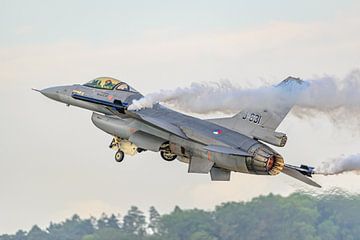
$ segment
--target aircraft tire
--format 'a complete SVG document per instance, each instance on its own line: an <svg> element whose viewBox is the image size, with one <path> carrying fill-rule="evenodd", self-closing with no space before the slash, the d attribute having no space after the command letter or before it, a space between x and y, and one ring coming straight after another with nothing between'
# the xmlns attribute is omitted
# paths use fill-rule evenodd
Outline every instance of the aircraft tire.
<svg viewBox="0 0 360 240"><path fill-rule="evenodd" d="M118 162L122 162L124 158L125 155L123 151L119 150L118 150L115 155L115 161Z"/></svg>
<svg viewBox="0 0 360 240"><path fill-rule="evenodd" d="M177 157L177 155L173 154L170 153L165 151L161 151L160 154L162 158L166 161L172 161L176 159Z"/></svg>

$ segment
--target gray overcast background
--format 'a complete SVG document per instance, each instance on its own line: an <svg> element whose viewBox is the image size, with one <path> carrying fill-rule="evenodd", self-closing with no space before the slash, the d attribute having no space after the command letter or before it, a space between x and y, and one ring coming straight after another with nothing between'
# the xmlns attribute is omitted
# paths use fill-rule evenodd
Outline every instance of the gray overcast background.
<svg viewBox="0 0 360 240"><path fill-rule="evenodd" d="M288 194L299 189L317 191L284 176L266 177L233 174L230 183L211 183L208 176L187 174L187 166L177 162L167 163L158 154L147 152L132 158L128 157L124 163L116 164L113 159L114 152L106 148L112 138L93 126L90 119L90 112L51 101L30 89L66 84L82 83L99 76L111 76L126 81L143 93L187 85L193 82L227 79L241 86L257 86L276 83L291 75L306 79L329 74L341 78L360 65L360 6L358 1L307 0L303 1L187 1L99 1L95 4L88 1L20 1L0 0L0 105L1 109L0 144L0 233L13 232L20 228L28 229L36 223L43 227L51 221L59 221L77 212L84 217L114 212L124 214L131 205L136 205L145 211L153 204L163 213L171 211L176 204L185 208L196 207L209 209L224 201L248 200L261 194L273 193ZM360 144L360 134L346 123L341 127L333 125L330 119L322 115L315 115L311 118L300 119L290 114L278 129L288 134L289 140L285 149L278 149L288 163L303 163L315 165L337 155L358 153ZM317 181L325 186L325 190L340 187L348 191L360 192L359 175L347 174L333 177L316 177Z"/></svg>

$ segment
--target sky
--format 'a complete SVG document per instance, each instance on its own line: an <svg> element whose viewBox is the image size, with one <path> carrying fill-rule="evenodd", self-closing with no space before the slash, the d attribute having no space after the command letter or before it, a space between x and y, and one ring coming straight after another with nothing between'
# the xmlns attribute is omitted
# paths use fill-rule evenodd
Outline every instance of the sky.
<svg viewBox="0 0 360 240"><path fill-rule="evenodd" d="M162 213L170 212L174 207L211 209L222 202L249 200L254 197L270 193L287 195L299 189L319 193L338 188L354 193L360 193L359 175L351 174L315 178L324 188L320 190L310 188L285 176L269 177L233 173L231 182L213 183L207 175L188 174L186 165L176 161L168 163L162 160L158 153L145 152L134 157L127 157L120 165L113 160L114 152L107 148L112 138L91 124L91 112L52 101L30 89L35 88L83 83L100 76L111 76L125 81L144 94L159 90L185 86L193 82L228 80L241 86L252 87L278 83L289 75L306 79L327 75L342 78L360 66L360 4L356 0L276 1L185 1L36 1L0 0L0 105L1 109L0 140L0 233L13 233L19 229L29 230L34 223L44 228L50 221L57 222L77 213L83 217L98 216L103 212L125 214L131 205L139 206L145 213L152 204ZM350 125L334 125L332 120L321 114L301 119L290 113L278 130L287 133L289 139L286 148L276 148L288 163L315 165L335 156L357 153L359 149L360 133Z"/></svg>

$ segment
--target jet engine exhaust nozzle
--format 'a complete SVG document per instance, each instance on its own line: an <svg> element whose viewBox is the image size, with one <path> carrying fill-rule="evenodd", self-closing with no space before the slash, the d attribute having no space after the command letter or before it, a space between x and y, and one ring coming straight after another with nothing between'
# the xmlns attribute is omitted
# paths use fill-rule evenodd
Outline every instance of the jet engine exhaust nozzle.
<svg viewBox="0 0 360 240"><path fill-rule="evenodd" d="M284 167L284 160L282 156L275 152L269 149L264 146L257 146L253 151L254 155L253 157L248 159L246 162L247 167L249 171L249 172L260 175L276 175L280 173L283 169Z"/></svg>

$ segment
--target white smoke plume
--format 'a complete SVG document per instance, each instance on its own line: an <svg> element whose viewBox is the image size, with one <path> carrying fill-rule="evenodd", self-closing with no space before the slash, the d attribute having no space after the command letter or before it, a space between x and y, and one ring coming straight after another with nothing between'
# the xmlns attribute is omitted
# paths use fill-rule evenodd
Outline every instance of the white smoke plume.
<svg viewBox="0 0 360 240"><path fill-rule="evenodd" d="M294 84L290 84L284 88L277 88L273 86L267 87L263 87L252 89L246 89L235 85L229 81L225 80L217 82L211 82L193 83L188 87L181 87L171 90L161 90L158 92L148 94L144 97L138 100L134 100L132 104L129 106L129 110L139 110L145 108L151 108L155 104L160 102L165 103L185 112L204 114L217 113L234 114L245 108L253 107L261 105L263 107L268 108L279 103L284 99L284 94L288 101L292 101L293 96L290 94ZM287 89L290 91L283 91Z"/></svg>
<svg viewBox="0 0 360 240"><path fill-rule="evenodd" d="M316 174L329 175L335 175L347 172L353 172L359 174L360 174L360 154L355 154L347 157L341 157L327 162L323 162L321 166L315 168L315 172Z"/></svg>
<svg viewBox="0 0 360 240"><path fill-rule="evenodd" d="M328 115L335 119L338 117L360 116L360 70L355 70L342 79L328 76L305 81L305 84L295 84L301 81L293 81L292 84L284 84L281 88L272 86L248 89L237 86L228 81L213 82L207 83L193 83L188 87L183 87L170 90L161 90L158 92L148 94L141 99L135 101L129 106L129 110L137 110L145 108L150 108L157 103L164 103L183 111L191 113L197 113L204 114L217 113L234 114L239 112L245 108L250 108L256 106L268 107L267 105L274 106L279 103L296 101L296 106L293 112L298 117L311 116L315 113L320 112ZM307 85L297 94L293 94L295 85Z"/></svg>

